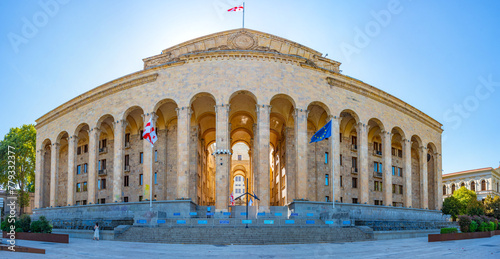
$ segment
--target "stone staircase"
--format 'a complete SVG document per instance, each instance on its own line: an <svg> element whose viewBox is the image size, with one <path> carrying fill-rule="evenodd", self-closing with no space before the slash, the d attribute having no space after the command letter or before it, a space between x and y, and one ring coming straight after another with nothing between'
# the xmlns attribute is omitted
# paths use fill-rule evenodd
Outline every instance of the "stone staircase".
<svg viewBox="0 0 500 259"><path fill-rule="evenodd" d="M237 244L244 245L284 244L307 243L322 243L373 240L373 234L357 227L338 228L334 227L303 227L285 227L281 228L271 227L216 227L212 228L202 227L139 227L135 226L130 228L123 233L117 236L114 240L123 241L161 243L190 244L207 244L220 245Z"/></svg>
<svg viewBox="0 0 500 259"><path fill-rule="evenodd" d="M458 227L457 222L437 221L368 221L356 220L355 223L356 226L366 226L370 228L374 231L391 231L412 230L423 230L438 229L450 227Z"/></svg>

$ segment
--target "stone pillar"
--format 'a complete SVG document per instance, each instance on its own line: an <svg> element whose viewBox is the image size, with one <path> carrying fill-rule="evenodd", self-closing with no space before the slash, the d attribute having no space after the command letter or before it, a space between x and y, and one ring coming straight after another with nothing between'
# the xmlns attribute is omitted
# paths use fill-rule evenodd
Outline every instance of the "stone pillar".
<svg viewBox="0 0 500 259"><path fill-rule="evenodd" d="M404 139L403 142L404 167L403 169L404 185L404 197L403 199L405 208L406 207L412 207L412 167L411 148L412 144L411 140L407 139Z"/></svg>
<svg viewBox="0 0 500 259"><path fill-rule="evenodd" d="M142 140L143 144L143 189L142 191L144 200L151 200L153 196L153 167L153 148L150 142L144 139ZM156 127L156 121L158 117L153 111L152 113L143 114L142 116L144 121L144 128L151 118L152 119L153 127Z"/></svg>
<svg viewBox="0 0 500 259"><path fill-rule="evenodd" d="M422 146L421 148L420 146L420 186L421 207L424 209L428 209L428 183L427 162L427 148Z"/></svg>
<svg viewBox="0 0 500 259"><path fill-rule="evenodd" d="M97 168L98 163L97 158L98 160L98 144L100 133L100 129L96 127L88 131L89 139L89 152L88 181L87 185L88 197L88 204L96 204L97 187L97 183L98 167Z"/></svg>
<svg viewBox="0 0 500 259"><path fill-rule="evenodd" d="M381 133L382 140L383 156L383 190L384 198L383 204L387 206L392 206L392 156L391 152L392 142L392 133L385 131Z"/></svg>
<svg viewBox="0 0 500 259"><path fill-rule="evenodd" d="M359 171L360 179L360 198L361 204L369 204L369 176L370 170L369 172L368 155L368 130L369 126L360 122L357 126L358 142L359 144L358 155L360 163L360 173Z"/></svg>
<svg viewBox="0 0 500 259"><path fill-rule="evenodd" d="M75 193L75 179L76 171L75 173L76 167L76 152L78 141L78 136L74 135L68 139L68 171L67 194L67 204L68 206L72 206L76 203L74 201Z"/></svg>
<svg viewBox="0 0 500 259"><path fill-rule="evenodd" d="M216 149L215 153L216 171L215 183L216 191L216 212L227 212L229 204L229 182L230 184L229 176L231 156L229 132L229 118L230 105L228 104L215 105L216 115Z"/></svg>
<svg viewBox="0 0 500 259"><path fill-rule="evenodd" d="M295 137L296 159L295 158L297 172L296 179L297 188L296 198L301 199L307 199L308 195L308 191L309 187L314 188L314 186L308 186L308 169L307 165L308 159L307 160L308 150L307 120L308 111L305 109L295 109Z"/></svg>
<svg viewBox="0 0 500 259"><path fill-rule="evenodd" d="M330 152L329 162L331 165L331 183L333 186L332 201L340 201L340 195L341 197L340 190L341 192L340 185L340 129L339 124L340 126L341 117L335 116L329 116L329 118L332 122L332 127L330 148Z"/></svg>
<svg viewBox="0 0 500 259"><path fill-rule="evenodd" d="M178 118L177 137L177 198L189 198L189 175L188 177L189 169L189 146L190 124L190 119L191 111L190 107L183 107L179 108L176 108Z"/></svg>
<svg viewBox="0 0 500 259"><path fill-rule="evenodd" d="M443 199L442 186L442 158L441 154L437 153L435 153L436 169L436 173L437 179L436 186L435 188L437 192L435 198L436 196L436 203L435 201L436 206L435 210L441 210L442 208Z"/></svg>
<svg viewBox="0 0 500 259"><path fill-rule="evenodd" d="M45 151L42 147L42 149L37 150L36 157L36 161L35 182L35 202L34 207L37 208L41 208L42 206L43 192L43 174L44 174L43 170L44 166L43 167Z"/></svg>
<svg viewBox="0 0 500 259"><path fill-rule="evenodd" d="M124 167L124 153L125 145L124 141L125 129L128 123L127 120L120 120L113 123L114 125L114 137L113 174L113 202L121 202L122 200L123 177Z"/></svg>
<svg viewBox="0 0 500 259"><path fill-rule="evenodd" d="M50 207L55 207L57 203L57 199L56 194L57 196L58 174L59 154L60 144L58 143L53 143L52 145L51 160L51 170L50 191Z"/></svg>
<svg viewBox="0 0 500 259"><path fill-rule="evenodd" d="M269 159L270 141L270 114L271 106L262 104L256 104L256 108L258 125L258 144L257 142L258 152L257 168L256 183L257 187L256 194L260 200L258 203L259 207L259 211L265 212L269 212L270 198L270 181L269 177L270 173L270 163Z"/></svg>

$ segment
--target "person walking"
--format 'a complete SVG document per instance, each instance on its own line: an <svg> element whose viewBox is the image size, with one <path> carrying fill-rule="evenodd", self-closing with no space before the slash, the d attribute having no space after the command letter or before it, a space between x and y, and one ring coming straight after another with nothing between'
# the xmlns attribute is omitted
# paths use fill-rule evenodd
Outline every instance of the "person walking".
<svg viewBox="0 0 500 259"><path fill-rule="evenodd" d="M94 233L93 240L95 240L99 241L99 226L97 222L96 221L94 228Z"/></svg>

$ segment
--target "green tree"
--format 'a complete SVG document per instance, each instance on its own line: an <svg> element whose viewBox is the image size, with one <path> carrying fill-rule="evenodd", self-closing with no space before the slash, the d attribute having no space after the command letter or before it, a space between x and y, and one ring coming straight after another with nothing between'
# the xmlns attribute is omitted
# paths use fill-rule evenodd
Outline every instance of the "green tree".
<svg viewBox="0 0 500 259"><path fill-rule="evenodd" d="M476 200L477 200L477 196L475 192L471 190L468 190L466 187L462 186L462 187L455 191L453 195L460 203L461 204L460 209L460 213L458 214L462 215L466 214L466 210L467 206L471 201Z"/></svg>
<svg viewBox="0 0 500 259"><path fill-rule="evenodd" d="M11 128L0 143L0 185L2 185L4 189L14 188L18 190L18 206L20 206L20 213L24 214L24 207L29 206L29 190L33 191L35 175L36 131L34 125L30 124L15 128ZM13 178L9 179L9 175L13 175ZM14 171L14 174L8 173Z"/></svg>
<svg viewBox="0 0 500 259"><path fill-rule="evenodd" d="M466 207L466 214L470 216L480 216L485 215L485 208L482 202L477 200L472 200Z"/></svg>
<svg viewBox="0 0 500 259"><path fill-rule="evenodd" d="M490 195L488 195L485 200L484 202L485 208L485 213L487 216L494 217L498 219L500 219L500 196L497 196L493 197Z"/></svg>
<svg viewBox="0 0 500 259"><path fill-rule="evenodd" d="M451 216L454 222L456 219L460 212L461 206L460 202L454 196L450 196L450 197L445 198L443 203L442 210L443 213Z"/></svg>

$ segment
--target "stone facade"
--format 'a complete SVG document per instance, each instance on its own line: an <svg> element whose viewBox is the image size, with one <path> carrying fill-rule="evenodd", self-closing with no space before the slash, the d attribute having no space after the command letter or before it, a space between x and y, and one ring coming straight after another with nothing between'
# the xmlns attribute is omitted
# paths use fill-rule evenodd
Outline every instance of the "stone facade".
<svg viewBox="0 0 500 259"><path fill-rule="evenodd" d="M363 82L339 73L339 62L322 57L321 53L279 37L247 29L238 29L205 36L164 50L160 55L144 59L144 69L104 84L65 103L37 120L37 147L35 207L40 208L92 203L135 202L148 199L159 200L189 199L198 205L215 205L216 211L227 211L236 162L230 157L234 143L245 143L249 150L249 160L244 166L244 176L249 178L249 189L259 197L258 210L269 211L271 206L284 206L296 200L329 201L436 209L441 206L441 124L415 108L392 96ZM312 135L330 120L334 123L332 140L308 144ZM156 124L158 140L154 147L141 139L142 128L150 119Z"/></svg>
<svg viewBox="0 0 500 259"><path fill-rule="evenodd" d="M441 191L444 199L452 195L455 190L457 190L463 186L468 189L476 192L477 198L479 200L484 200L488 195L495 196L500 196L500 167L495 169L491 167L486 167L488 168L483 168L458 172L443 175Z"/></svg>

